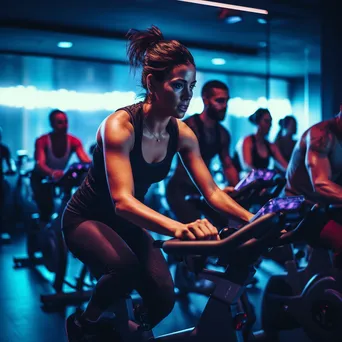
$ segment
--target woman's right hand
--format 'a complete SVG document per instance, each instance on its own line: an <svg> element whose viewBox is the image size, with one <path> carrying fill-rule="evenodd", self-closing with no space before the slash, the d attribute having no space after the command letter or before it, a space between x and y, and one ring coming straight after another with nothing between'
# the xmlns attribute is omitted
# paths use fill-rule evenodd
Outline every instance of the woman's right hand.
<svg viewBox="0 0 342 342"><path fill-rule="evenodd" d="M185 224L181 224L181 226L176 230L175 234L175 238L182 240L220 240L217 228L212 225L207 219L199 219L191 223Z"/></svg>

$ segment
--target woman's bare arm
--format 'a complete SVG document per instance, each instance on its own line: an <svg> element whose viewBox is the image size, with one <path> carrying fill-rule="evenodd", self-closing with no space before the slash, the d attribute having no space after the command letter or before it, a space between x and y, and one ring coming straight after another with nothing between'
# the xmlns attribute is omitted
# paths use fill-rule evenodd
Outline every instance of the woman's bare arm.
<svg viewBox="0 0 342 342"><path fill-rule="evenodd" d="M323 127L312 127L306 139L307 149L305 162L314 191L321 196L322 200L328 203L342 203L342 187L336 183L332 181L332 170L329 155L332 149L334 137L328 130L327 128L322 125Z"/></svg>
<svg viewBox="0 0 342 342"><path fill-rule="evenodd" d="M241 166L244 172L245 171L250 171L254 168L252 160L252 141L251 136L247 136L249 137L245 137L240 147L237 152L238 152L239 157Z"/></svg>
<svg viewBox="0 0 342 342"><path fill-rule="evenodd" d="M139 226L164 235L175 237L176 228L181 228L182 224L156 212L134 197L134 184L129 155L134 143L134 129L128 113L124 111L120 111L106 118L100 129L100 132L104 154L107 179L116 214Z"/></svg>

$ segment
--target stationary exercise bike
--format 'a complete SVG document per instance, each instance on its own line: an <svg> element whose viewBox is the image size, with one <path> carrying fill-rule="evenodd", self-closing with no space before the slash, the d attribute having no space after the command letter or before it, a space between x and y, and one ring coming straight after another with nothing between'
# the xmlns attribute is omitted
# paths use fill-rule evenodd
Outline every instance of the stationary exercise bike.
<svg viewBox="0 0 342 342"><path fill-rule="evenodd" d="M30 179L32 172L34 161L34 159L28 156L28 152L25 150L16 150L16 164L18 176L14 188L13 209L14 213L12 220L14 225L16 226L20 224L25 227L30 218L31 214L36 210L35 207L32 190L30 184Z"/></svg>
<svg viewBox="0 0 342 342"><path fill-rule="evenodd" d="M290 260L286 263L287 273L282 275L276 275L271 277L265 289L262 307L262 316L263 332L262 336L268 341L278 341L279 331L299 328L303 328L308 337L315 341L342 341L342 272L334 268L329 250L320 246L318 240L311 237L316 236L329 220L334 219L338 222L342 222L342 205L320 206L315 204L296 229L281 237L276 244L286 244L298 241L304 241L313 247L311 255L305 268L298 268L294 261Z"/></svg>
<svg viewBox="0 0 342 342"><path fill-rule="evenodd" d="M122 298L113 305L111 324L114 338L107 334L108 338L100 341L108 342L112 341L120 335L120 341L125 342L179 341L206 342L210 341L223 342L242 341L242 332L247 318L240 300L241 296L244 292L246 285L255 273L254 264L261 254L265 252L281 235L287 215L292 213L294 208L289 206L289 201L281 201L275 206L268 206L254 216L251 222L238 230L226 228L220 234L223 240L217 241L181 241L174 239L166 241L158 241L154 243L155 248L161 248L165 253L190 258L191 271L198 273L201 277L213 281L216 285L200 318L197 327L155 338L146 321L140 322L134 317L130 298ZM224 271L214 271L203 268L203 259L212 256L218 257L218 265L224 268Z"/></svg>
<svg viewBox="0 0 342 342"><path fill-rule="evenodd" d="M255 213L270 199L278 196L285 185L286 179L275 170L261 169L257 170L253 170L244 177L234 188L233 192L227 194L246 209ZM204 197L198 194L186 195L185 200L194 203L199 210L203 213L203 215L215 223L218 228L221 228L227 224L227 219L210 207L205 200Z"/></svg>
<svg viewBox="0 0 342 342"><path fill-rule="evenodd" d="M59 180L56 181L48 179L42 181L46 183L53 184L55 188L59 188L61 195L61 203L57 214L53 215L52 221L43 228L40 227L39 220L39 214L36 213L32 214L31 223L27 237L27 257L23 258L14 257L13 259L15 268L32 267L39 265L44 265L48 270L54 274L53 287L57 293L50 295L41 295L41 302L46 308L56 306L60 306L82 302L88 300L90 295L90 291L84 291L84 279L87 273L85 266L84 266L76 283L76 285L69 282L65 279L68 257L68 251L62 235L61 226L62 213L67 203L70 199L72 195L72 191L81 184L87 173L90 166L88 163L73 163ZM66 284L77 291L74 292L63 293L63 285ZM38 252L41 256L37 256Z"/></svg>
<svg viewBox="0 0 342 342"><path fill-rule="evenodd" d="M254 211L258 209L267 202L270 198L277 197L285 185L285 179L277 171L271 170L263 170L253 170L248 174L235 186L235 190L229 194L235 201L248 210L254 209ZM175 272L175 285L178 291L177 294L183 296L191 292L199 293L206 295L210 294L213 285L196 281L195 276L189 273L183 265L178 263ZM186 196L185 200L193 202L196 206L212 223L216 227L220 230L229 224L231 227L233 223L228 221L228 218L219 213L209 206L202 195L197 194ZM257 281L254 278L252 282Z"/></svg>
<svg viewBox="0 0 342 342"><path fill-rule="evenodd" d="M9 170L2 173L2 177L0 177L0 245L10 243L11 239L9 232L8 226L10 225L9 220L8 210L9 206L9 199L11 196L11 187L9 182L5 178L5 176L12 176L16 175L16 171L9 171Z"/></svg>

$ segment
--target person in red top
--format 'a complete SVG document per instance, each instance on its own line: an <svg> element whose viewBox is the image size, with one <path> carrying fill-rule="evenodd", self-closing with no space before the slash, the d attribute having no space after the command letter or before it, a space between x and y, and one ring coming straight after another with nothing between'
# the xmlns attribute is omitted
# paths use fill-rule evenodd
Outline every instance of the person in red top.
<svg viewBox="0 0 342 342"><path fill-rule="evenodd" d="M52 184L42 184L42 179L49 177L56 180L62 177L65 169L73 153L75 153L80 161L89 164L91 160L85 151L81 142L79 139L67 133L68 129L68 119L66 113L56 108L49 115L49 119L52 131L37 138L35 144L35 151L34 155L35 161L35 167L32 173L31 180L31 184L34 196L40 215L40 220L43 225L49 222L50 218L54 211L53 190Z"/></svg>

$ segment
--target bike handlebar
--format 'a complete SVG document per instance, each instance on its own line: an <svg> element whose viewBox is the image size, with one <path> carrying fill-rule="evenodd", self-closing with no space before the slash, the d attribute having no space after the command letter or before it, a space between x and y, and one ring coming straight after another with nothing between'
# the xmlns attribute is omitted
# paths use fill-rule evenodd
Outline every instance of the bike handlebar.
<svg viewBox="0 0 342 342"><path fill-rule="evenodd" d="M224 251L228 249L231 252L242 244L253 238L261 237L272 230L279 232L281 229L281 224L279 224L281 220L281 213L273 213L271 214L267 214L246 225L225 239L217 241L205 241L201 240L189 241L184 241L176 239L172 239L164 241L155 241L153 245L157 248L161 248L166 254L189 255L218 256Z"/></svg>

